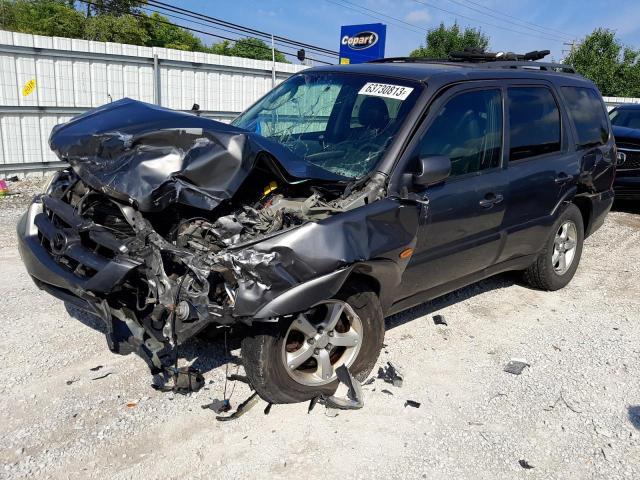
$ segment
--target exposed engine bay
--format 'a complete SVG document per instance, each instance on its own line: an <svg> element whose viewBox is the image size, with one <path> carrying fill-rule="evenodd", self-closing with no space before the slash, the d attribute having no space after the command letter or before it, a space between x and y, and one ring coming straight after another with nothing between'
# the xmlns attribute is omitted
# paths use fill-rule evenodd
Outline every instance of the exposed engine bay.
<svg viewBox="0 0 640 480"><path fill-rule="evenodd" d="M20 247L23 260L39 287L58 297L88 307L106 322L109 348L119 354L138 353L156 374L174 363L177 346L211 325L276 321L284 315L292 315L334 295L352 272L373 273L391 287L398 284L408 260L399 258L399 252L414 245L422 205L398 199L384 198L384 178L371 177L365 182L356 182L299 162L293 154L258 135L210 120L128 100L102 107L55 128L50 141L53 150L72 167L57 174L44 194L37 198L17 228L24 240ZM132 120L123 127L122 115ZM155 125L161 121L166 128L158 130ZM381 300L390 294L381 290Z"/></svg>

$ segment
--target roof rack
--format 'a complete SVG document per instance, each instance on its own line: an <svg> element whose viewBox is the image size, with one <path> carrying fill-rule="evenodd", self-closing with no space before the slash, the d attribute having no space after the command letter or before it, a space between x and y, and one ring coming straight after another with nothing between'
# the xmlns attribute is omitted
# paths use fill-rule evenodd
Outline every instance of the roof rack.
<svg viewBox="0 0 640 480"><path fill-rule="evenodd" d="M516 54L512 52L496 52L498 53L485 52L482 50L468 48L460 52L453 52L445 59L414 57L394 57L386 58L370 61L370 63L458 63L472 64L482 68L489 68L532 69L546 71L552 71L564 73L576 73L574 68L565 64L541 62L536 61L546 57L550 52L549 50L538 51L534 51L523 54Z"/></svg>

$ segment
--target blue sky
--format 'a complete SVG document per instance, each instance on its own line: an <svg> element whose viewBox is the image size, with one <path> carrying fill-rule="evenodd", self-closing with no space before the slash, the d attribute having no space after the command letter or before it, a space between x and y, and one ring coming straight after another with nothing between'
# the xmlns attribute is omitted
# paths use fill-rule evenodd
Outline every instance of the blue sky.
<svg viewBox="0 0 640 480"><path fill-rule="evenodd" d="M387 56L403 56L424 42L424 30L436 26L442 21L449 24L456 20L463 26L479 27L491 37L490 48L495 51L504 50L520 52L549 48L555 61L563 58L564 41L578 40L598 27L605 27L616 31L618 38L625 44L640 49L640 0L465 0L300 0L296 1L274 0L253 1L249 0L221 0L214 2L201 0L164 1L226 20L338 51L340 26L346 24L382 22L387 24ZM495 10L516 18L509 18L496 14ZM358 11L357 6L368 8L370 12ZM381 15L393 16L396 20L387 19ZM211 37L203 37L208 44L212 41ZM454 14L444 12L434 7L450 11ZM484 10L483 5L495 11ZM230 35L225 32L217 32L223 35Z"/></svg>

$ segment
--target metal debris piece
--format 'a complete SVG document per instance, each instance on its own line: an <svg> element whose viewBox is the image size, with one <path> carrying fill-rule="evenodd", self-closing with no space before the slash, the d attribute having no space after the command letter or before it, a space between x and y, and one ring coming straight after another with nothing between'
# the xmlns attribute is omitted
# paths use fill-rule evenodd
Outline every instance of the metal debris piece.
<svg viewBox="0 0 640 480"><path fill-rule="evenodd" d="M308 415L314 409L319 400L319 397L315 397L310 400L308 408Z"/></svg>
<svg viewBox="0 0 640 480"><path fill-rule="evenodd" d="M383 393L393 396L393 393L390 391L386 389L381 390L381 393Z"/></svg>
<svg viewBox="0 0 640 480"><path fill-rule="evenodd" d="M433 320L435 325L441 325L448 326L448 325L445 319L444 315L438 314L433 316Z"/></svg>
<svg viewBox="0 0 640 480"><path fill-rule="evenodd" d="M320 400L326 407L346 410L361 409L364 404L362 390L360 383L354 379L352 375L349 371L346 366L342 365L336 369L336 374L340 383L345 385L347 387L347 391L345 395L335 395L340 388L340 384L333 396L321 396Z"/></svg>
<svg viewBox="0 0 640 480"><path fill-rule="evenodd" d="M66 385L70 385L80 380L78 379L80 378L75 377L66 381Z"/></svg>
<svg viewBox="0 0 640 480"><path fill-rule="evenodd" d="M172 374L173 386L151 384L152 388L158 391L165 392L172 392L186 395L186 394L199 391L205 384L204 378L199 370L190 366L176 368L171 368L167 370Z"/></svg>
<svg viewBox="0 0 640 480"><path fill-rule="evenodd" d="M404 405L405 407L410 406L416 408L420 408L421 404L422 403L412 400L406 400Z"/></svg>
<svg viewBox="0 0 640 480"><path fill-rule="evenodd" d="M371 377L363 383L361 384L364 386L370 385L374 383L375 379L375 377Z"/></svg>
<svg viewBox="0 0 640 480"><path fill-rule="evenodd" d="M250 385L250 383L248 377L241 375L236 374L232 374L228 376L227 375L227 380L232 381L238 381Z"/></svg>
<svg viewBox="0 0 640 480"><path fill-rule="evenodd" d="M401 372L392 362L388 361L386 367L380 367L378 371L378 378L382 379L386 382L392 384L397 387L402 387L403 381L403 375Z"/></svg>
<svg viewBox="0 0 640 480"><path fill-rule="evenodd" d="M525 368L531 366L525 360L519 359L513 359L508 362L504 368L504 371L516 375L520 375Z"/></svg>
<svg viewBox="0 0 640 480"><path fill-rule="evenodd" d="M213 410L216 414L227 412L231 409L231 405L229 399L220 400L215 398L210 404L201 405L201 409L208 409Z"/></svg>
<svg viewBox="0 0 640 480"><path fill-rule="evenodd" d="M525 469L533 469L534 467L525 460L523 459L522 459L518 462L521 467Z"/></svg>
<svg viewBox="0 0 640 480"><path fill-rule="evenodd" d="M103 368L103 365L96 365L98 366L88 369L91 371L97 371Z"/></svg>
<svg viewBox="0 0 640 480"><path fill-rule="evenodd" d="M95 373L91 374L89 378L92 380L95 380L105 378L110 375L116 373L116 369L112 367L106 367L108 368L101 369Z"/></svg>
<svg viewBox="0 0 640 480"><path fill-rule="evenodd" d="M233 420L239 418L252 408L258 403L259 399L257 392L255 392L243 402L239 404L235 412L228 416L216 416L216 420L223 422Z"/></svg>
<svg viewBox="0 0 640 480"><path fill-rule="evenodd" d="M273 404L272 403L268 403L264 410L264 414L267 415L270 413L271 409Z"/></svg>

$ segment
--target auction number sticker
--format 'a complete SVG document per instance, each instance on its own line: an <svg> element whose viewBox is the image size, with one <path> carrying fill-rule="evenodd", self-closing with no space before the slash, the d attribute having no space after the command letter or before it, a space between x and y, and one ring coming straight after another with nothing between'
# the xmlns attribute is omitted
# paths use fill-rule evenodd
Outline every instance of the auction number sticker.
<svg viewBox="0 0 640 480"><path fill-rule="evenodd" d="M366 83L357 94L364 95L375 96L396 99L404 101L412 92L413 88L389 84L373 83Z"/></svg>

